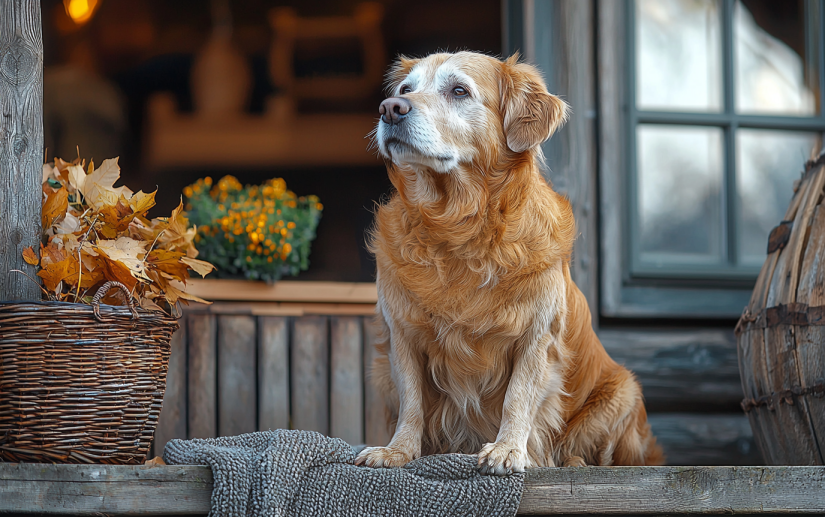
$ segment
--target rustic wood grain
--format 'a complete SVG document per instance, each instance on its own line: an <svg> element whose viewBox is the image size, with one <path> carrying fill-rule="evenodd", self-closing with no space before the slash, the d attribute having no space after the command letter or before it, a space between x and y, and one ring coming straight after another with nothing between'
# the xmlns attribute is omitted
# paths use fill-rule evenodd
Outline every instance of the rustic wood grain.
<svg viewBox="0 0 825 517"><path fill-rule="evenodd" d="M220 315L218 319L218 432L220 436L232 436L257 431L256 341L257 342L255 317L239 315Z"/></svg>
<svg viewBox="0 0 825 517"><path fill-rule="evenodd" d="M10 273L14 269L21 270L36 280L36 267L28 264L22 258L22 251L29 246L39 246L41 231L41 187L43 155L43 51L40 2L33 0L3 0L0 4L0 104L3 116L0 122L0 241L3 245L0 254L0 300L41 300L39 285L18 273Z"/></svg>
<svg viewBox="0 0 825 517"><path fill-rule="evenodd" d="M361 318L353 316L338 316L330 318L330 335L331 339L330 354L330 436L337 437L351 444L364 444L364 418L363 365L363 335Z"/></svg>
<svg viewBox="0 0 825 517"><path fill-rule="evenodd" d="M798 289L797 301L812 306L825 306L825 207L819 204L814 214L811 225L812 229L803 260L801 276ZM825 326L806 326L798 328L795 336L799 359L800 375L803 388L819 382L825 382ZM804 401L808 408L814 435L817 441L820 460L825 465L825 397L820 396L806 395Z"/></svg>
<svg viewBox="0 0 825 517"><path fill-rule="evenodd" d="M658 443L663 447L668 465L691 466L695 465L712 466L735 466L760 465L765 464L754 440L752 430L747 417L743 413L726 414L704 413L655 413L648 416L652 431L656 437Z"/></svg>
<svg viewBox="0 0 825 517"><path fill-rule="evenodd" d="M525 485L519 515L564 514L641 515L690 515L713 514L761 515L779 514L812 515L825 513L825 467L586 467L529 469L525 477ZM109 515L113 517L131 515L205 515L210 509L212 477L209 467L193 466L141 466L0 464L0 513L37 513L45 515Z"/></svg>
<svg viewBox="0 0 825 517"><path fill-rule="evenodd" d="M329 357L328 334L328 318L324 316L307 316L294 319L293 323L291 359L291 403L293 429L312 430L325 434L329 434Z"/></svg>
<svg viewBox="0 0 825 517"><path fill-rule="evenodd" d="M186 389L187 335L186 320L180 320L181 327L173 336L170 344L171 350L167 373L166 388L164 395L162 408L154 437L153 448L153 455L162 456L165 445L170 439L187 439L187 398Z"/></svg>
<svg viewBox="0 0 825 517"><path fill-rule="evenodd" d="M658 411L707 411L712 409L738 410L742 395L735 339L732 330L705 329L693 330L653 331L609 330L601 329L599 337L610 356L634 372L643 387L646 405L650 409Z"/></svg>
<svg viewBox="0 0 825 517"><path fill-rule="evenodd" d="M288 320L284 317L260 317L258 325L258 430L289 429L289 349Z"/></svg>
<svg viewBox="0 0 825 517"><path fill-rule="evenodd" d="M364 317L364 389L365 443L371 446L386 446L392 437L393 432L388 425L384 398L383 394L378 392L372 382L371 373L373 362L377 354L376 345L381 337L381 330L375 317Z"/></svg>
<svg viewBox="0 0 825 517"><path fill-rule="evenodd" d="M527 472L519 515L554 514L684 514L724 513L729 514L760 514L781 513L815 514L825 512L825 469L818 467L587 467L581 468L535 469Z"/></svg>
<svg viewBox="0 0 825 517"><path fill-rule="evenodd" d="M535 63L543 72L550 92L563 98L572 108L567 124L542 146L547 162L546 174L555 190L567 196L571 202L578 232L570 264L573 279L586 298L592 314L598 314L598 244L596 202L597 168L595 115L596 111L595 76L593 72L595 60L594 44L595 40L593 2L577 0L563 0L555 2L541 2L534 4L535 18L524 22L542 25L541 30L525 31L525 36L532 34L550 41L525 41L525 45L535 47Z"/></svg>
<svg viewBox="0 0 825 517"><path fill-rule="evenodd" d="M187 317L189 341L188 352L188 438L210 438L218 436L217 421L217 331L216 316L209 314L192 314Z"/></svg>

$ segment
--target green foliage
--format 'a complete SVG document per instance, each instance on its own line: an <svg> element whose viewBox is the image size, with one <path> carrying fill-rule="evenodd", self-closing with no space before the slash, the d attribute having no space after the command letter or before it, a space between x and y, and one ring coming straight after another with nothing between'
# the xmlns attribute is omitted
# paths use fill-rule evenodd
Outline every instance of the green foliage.
<svg viewBox="0 0 825 517"><path fill-rule="evenodd" d="M283 179L273 179L260 186L242 186L234 176L225 176L213 188L211 178L206 177L185 188L184 195L187 199L186 211L191 224L197 225L196 243L201 257L216 266L218 277L229 278L242 276L249 279L273 282L285 275L295 275L308 268L311 242L314 238L323 207L316 196L298 197L287 189Z"/></svg>

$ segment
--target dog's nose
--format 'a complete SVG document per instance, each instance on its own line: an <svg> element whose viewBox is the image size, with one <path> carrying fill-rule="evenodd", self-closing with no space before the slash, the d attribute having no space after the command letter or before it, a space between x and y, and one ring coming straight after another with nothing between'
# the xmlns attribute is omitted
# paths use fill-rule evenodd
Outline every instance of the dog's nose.
<svg viewBox="0 0 825 517"><path fill-rule="evenodd" d="M403 118L407 116L412 109L411 103L406 99L398 97L392 97L384 100L379 107L379 112L383 121L388 124L398 124Z"/></svg>

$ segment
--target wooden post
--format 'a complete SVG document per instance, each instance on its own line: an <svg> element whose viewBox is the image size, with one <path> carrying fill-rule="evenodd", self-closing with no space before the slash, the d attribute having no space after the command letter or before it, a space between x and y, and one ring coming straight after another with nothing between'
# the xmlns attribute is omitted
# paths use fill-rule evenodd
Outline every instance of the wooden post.
<svg viewBox="0 0 825 517"><path fill-rule="evenodd" d="M39 287L22 275L8 272L16 268L35 278L35 267L24 262L22 252L25 247L39 245L41 230L41 187L43 151L43 52L40 2L36 0L0 0L0 104L2 116L0 120L0 300L40 300Z"/></svg>

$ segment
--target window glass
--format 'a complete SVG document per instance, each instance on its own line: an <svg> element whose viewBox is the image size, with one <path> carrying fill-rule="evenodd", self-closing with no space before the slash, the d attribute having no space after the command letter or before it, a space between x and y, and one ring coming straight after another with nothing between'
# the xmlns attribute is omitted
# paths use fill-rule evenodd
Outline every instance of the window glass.
<svg viewBox="0 0 825 517"><path fill-rule="evenodd" d="M638 241L641 262L644 266L661 267L676 265L720 264L723 260L721 202L723 179L723 132L719 128L641 124L637 128L638 162L637 191L639 222Z"/></svg>
<svg viewBox="0 0 825 517"><path fill-rule="evenodd" d="M685 111L720 111L722 107L722 88L719 1L711 0L637 0L636 5L636 66L637 70L636 91L638 108L644 110Z"/></svg>
<svg viewBox="0 0 825 517"><path fill-rule="evenodd" d="M767 238L771 229L781 222L793 194L793 184L800 176L804 162L811 157L812 151L819 146L817 134L796 132L761 130L743 130L737 132L737 188L739 196L738 209L738 229L737 234L740 260L740 264L747 266L761 266L766 256Z"/></svg>
<svg viewBox="0 0 825 517"><path fill-rule="evenodd" d="M755 0L736 1L734 14L736 107L739 112L753 114L778 114L804 116L814 115L818 112L817 99L817 74L818 47L816 30L806 30L805 6L809 2L799 1ZM808 17L808 26L816 23L815 17Z"/></svg>

